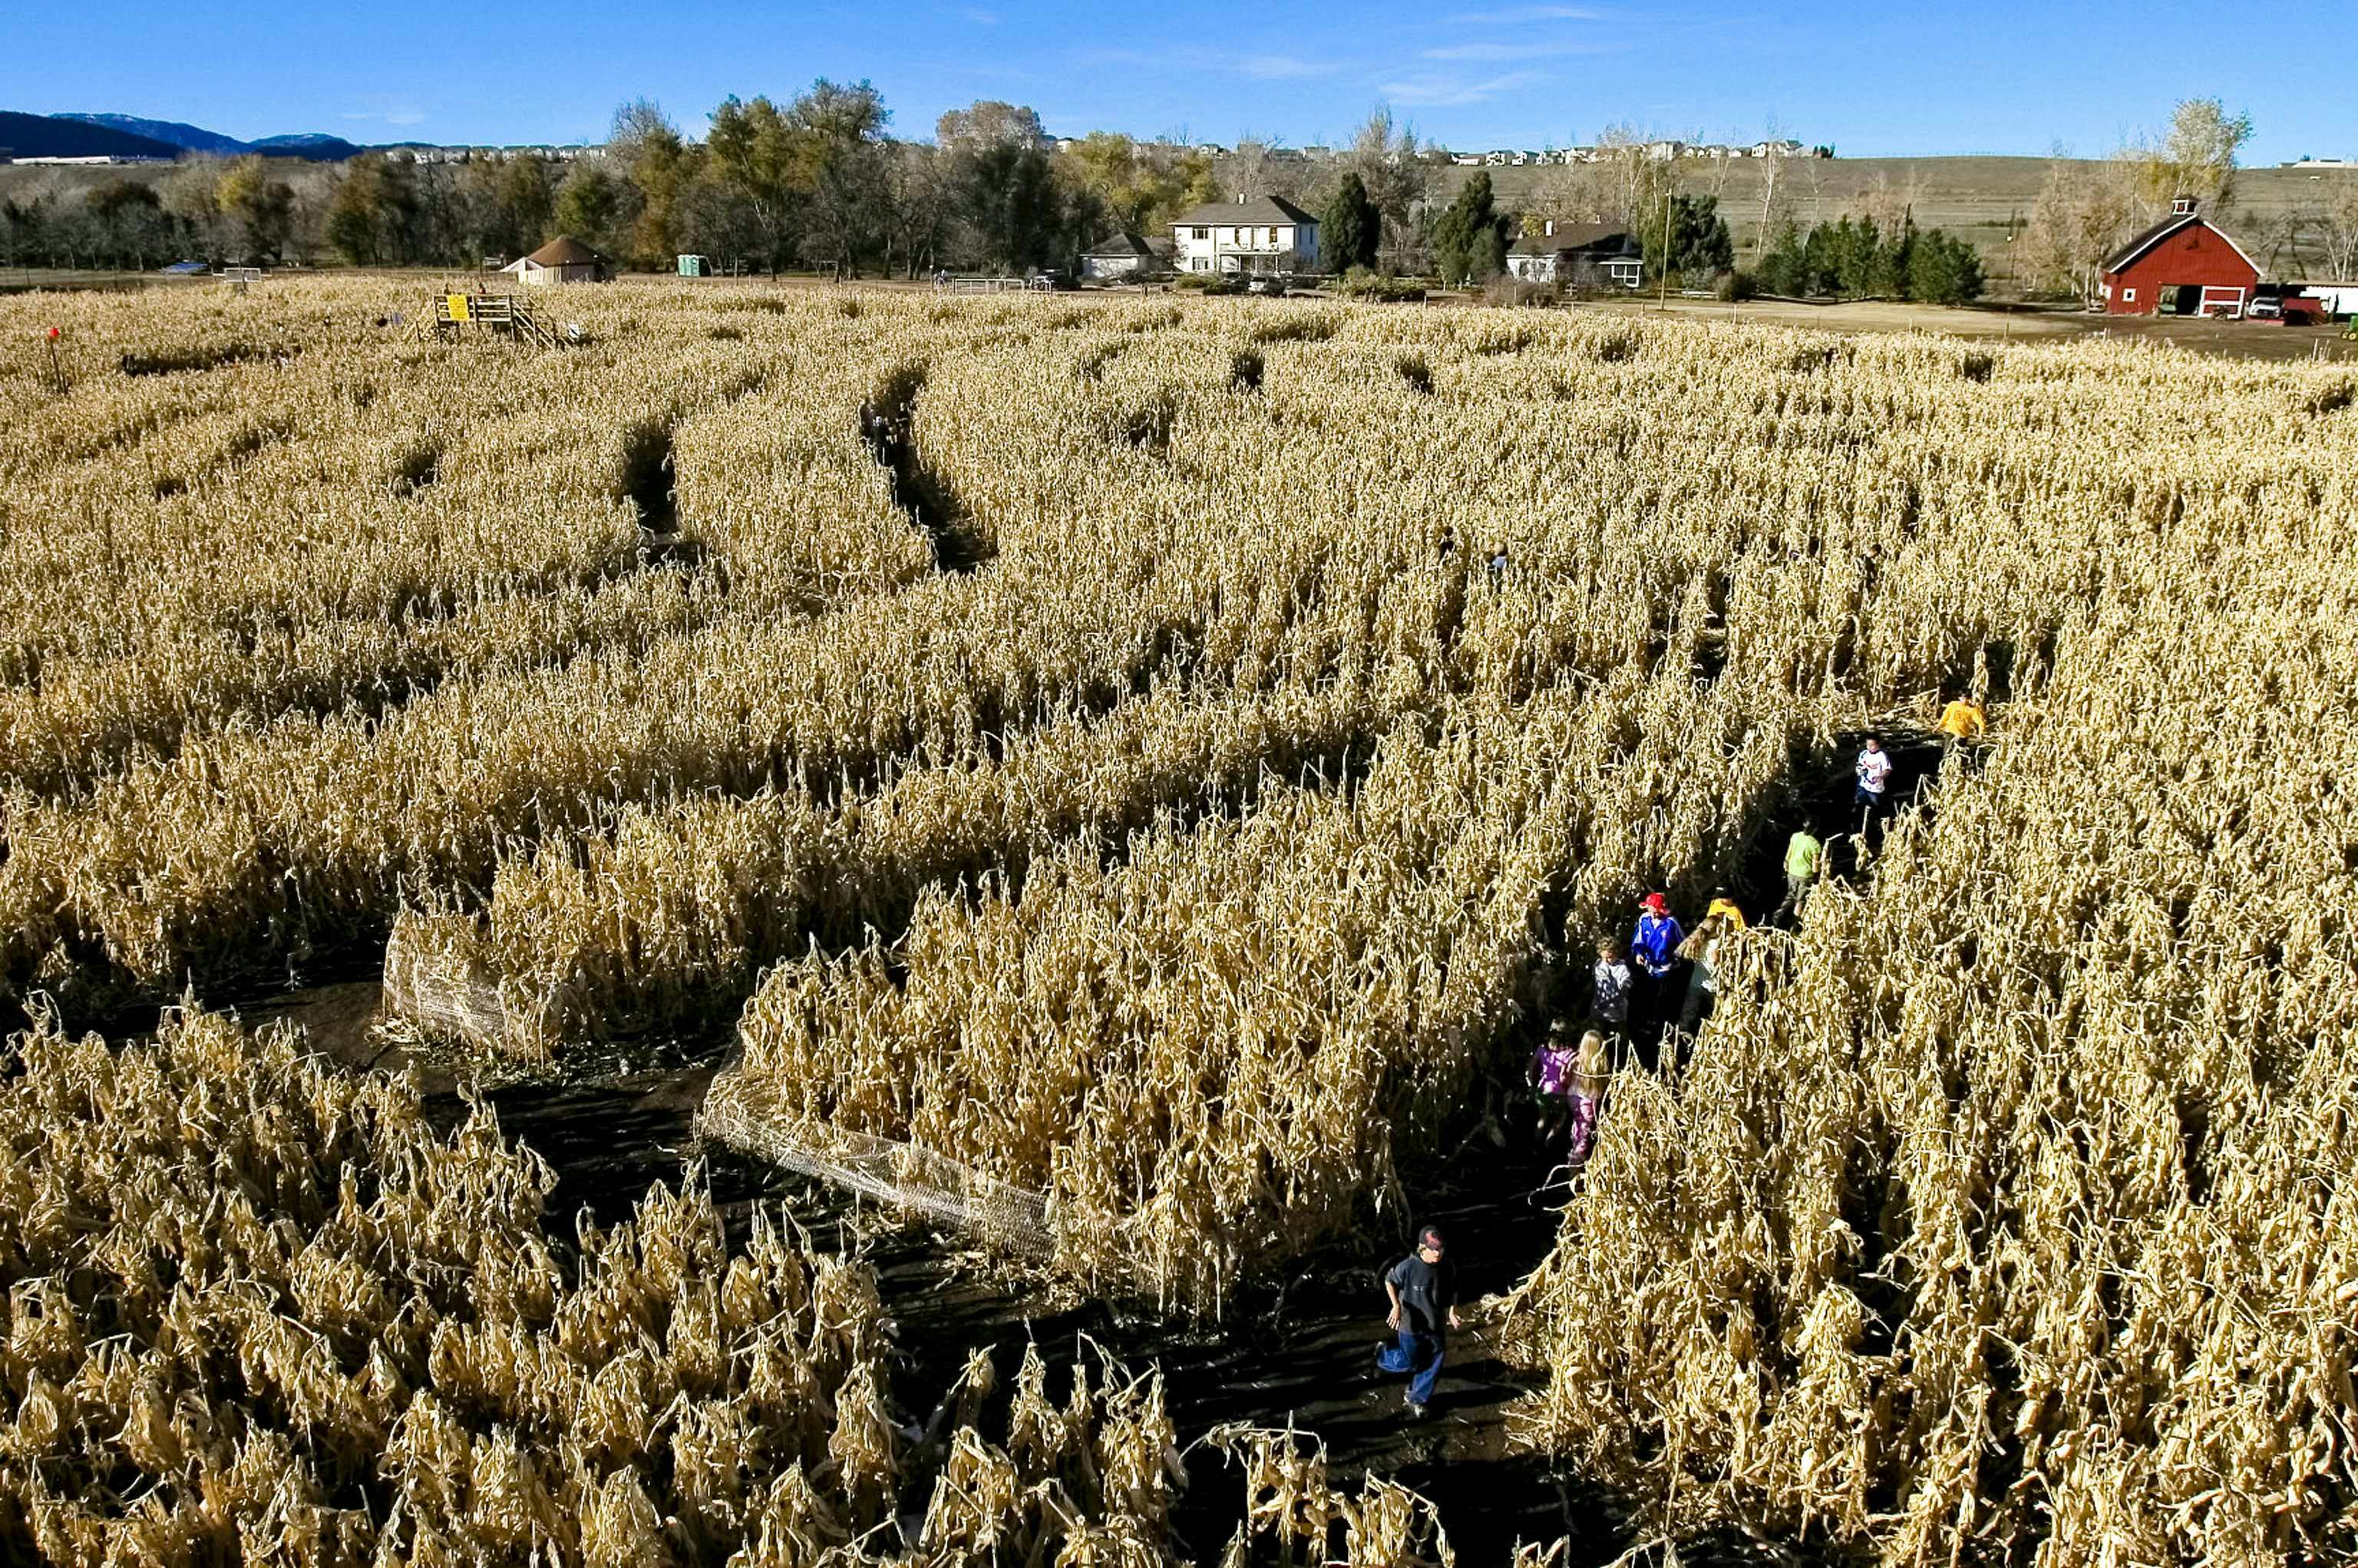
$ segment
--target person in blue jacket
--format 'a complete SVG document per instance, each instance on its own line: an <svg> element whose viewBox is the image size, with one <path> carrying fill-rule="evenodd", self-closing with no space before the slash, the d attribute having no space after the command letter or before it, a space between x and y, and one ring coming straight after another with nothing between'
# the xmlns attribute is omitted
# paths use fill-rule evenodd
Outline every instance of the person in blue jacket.
<svg viewBox="0 0 2358 1568"><path fill-rule="evenodd" d="M1673 982L1680 961L1678 950L1687 935L1680 923L1670 912L1665 895L1652 892L1644 898L1631 944L1631 961L1637 971L1637 1006L1632 1009L1631 1031L1634 1041L1653 1039L1667 1021L1678 991Z"/></svg>

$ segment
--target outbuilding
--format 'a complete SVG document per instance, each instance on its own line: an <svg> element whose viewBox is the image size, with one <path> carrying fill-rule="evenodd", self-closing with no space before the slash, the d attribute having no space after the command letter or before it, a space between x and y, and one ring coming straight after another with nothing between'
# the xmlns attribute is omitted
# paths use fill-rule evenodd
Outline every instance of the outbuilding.
<svg viewBox="0 0 2358 1568"><path fill-rule="evenodd" d="M502 269L531 286L604 281L610 275L604 257L570 235L563 235L550 241L537 250Z"/></svg>
<svg viewBox="0 0 2358 1568"><path fill-rule="evenodd" d="M2198 214L2193 198L2179 198L2169 216L2136 236L2105 261L2100 275L2099 299L2104 314L2242 317L2259 282L2259 268L2231 237Z"/></svg>
<svg viewBox="0 0 2358 1568"><path fill-rule="evenodd" d="M1084 279L1095 282L1134 281L1163 272L1167 265L1165 256L1151 240L1133 230L1123 230L1081 254L1081 274Z"/></svg>

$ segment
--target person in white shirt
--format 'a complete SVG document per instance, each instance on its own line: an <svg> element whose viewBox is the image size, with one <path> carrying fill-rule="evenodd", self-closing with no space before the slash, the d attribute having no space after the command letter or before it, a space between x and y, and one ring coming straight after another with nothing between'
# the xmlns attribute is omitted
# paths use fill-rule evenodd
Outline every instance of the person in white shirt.
<svg viewBox="0 0 2358 1568"><path fill-rule="evenodd" d="M1593 972L1592 1015L1606 1025L1609 1033L1619 1034L1627 1032L1633 977L1624 947L1609 936L1599 939L1595 946L1596 961Z"/></svg>
<svg viewBox="0 0 2358 1568"><path fill-rule="evenodd" d="M1864 817L1863 827L1873 823L1884 806L1892 770L1891 759L1875 737L1868 736L1855 763L1855 802L1862 809Z"/></svg>

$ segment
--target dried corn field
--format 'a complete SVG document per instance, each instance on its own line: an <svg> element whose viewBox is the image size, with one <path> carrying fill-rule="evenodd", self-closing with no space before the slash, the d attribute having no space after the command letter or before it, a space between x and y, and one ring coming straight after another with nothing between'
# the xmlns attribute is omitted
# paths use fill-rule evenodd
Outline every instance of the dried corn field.
<svg viewBox="0 0 2358 1568"><path fill-rule="evenodd" d="M1186 1478L1159 1379L1084 1356L1057 1390L1035 1349L1011 1371L979 1350L931 1410L914 1421L892 1383L890 1322L865 1266L814 1254L760 1213L734 1247L695 1173L677 1193L657 1186L626 1223L556 1240L544 1228L548 1168L481 1109L447 1136L426 1123L414 1085L383 1073L353 1078L299 1053L290 1033L250 1036L220 1014L169 1014L153 1045L118 1049L39 1025L16 1041L0 1107L9 1331L0 1354L12 1414L0 1433L0 1547L11 1560L67 1564L723 1563L738 1568L999 1561L1148 1565L1170 1561L1171 1509ZM1227 1554L1242 1563L1290 1549L1304 1516L1343 1529L1367 1563L1423 1562L1438 1538L1428 1509L1396 1487L1336 1488L1317 1470L1271 1479L1282 1435L1245 1432L1226 1440L1252 1455L1244 1516Z"/></svg>
<svg viewBox="0 0 2358 1568"><path fill-rule="evenodd" d="M662 1037L728 1053L708 1129L841 1179L996 1196L980 1227L1082 1289L1214 1319L1322 1247L1393 1232L1568 989L1568 961L1658 886L1689 910L1747 871L1864 730L1925 726L1949 694L1996 697L1990 742L1795 926L1749 933L1691 1063L1617 1081L1596 1157L1508 1324L1548 1386L1519 1412L1527 1443L1611 1482L1678 1535L1733 1525L1904 1562L2320 1561L2355 1551L2348 1370L2358 1232L2342 1215L2357 834L2346 806L2358 442L2342 373L2079 346L2021 351L1554 315L626 286L565 295L590 342L560 352L417 341L383 326L386 286L351 281L234 297L6 302L0 324L66 326L71 392L0 377L0 992L78 1022L386 963L396 1031L554 1075L586 1046ZM798 1547L849 1541L912 1477L820 1427L762 1433L722 1509L662 1466L477 1391L472 1442L517 1432L564 1562L651 1517L684 1561L735 1551L762 1509L795 1510ZM321 1556L479 1552L460 1491L393 1509L360 1458L424 1381L393 1347L401 1393L356 1393L342 1428L246 1379L228 1399L311 1468L296 1487ZM139 1497L92 1415L7 1473L46 1549L102 1560L130 1512L76 1514L77 1486ZM533 1345L609 1265L591 1238L503 1344L594 1381L601 1353ZM1098 1555L1166 1551L1151 1506L1108 1491L1049 1510ZM1044 1497L1012 1433L960 1448L972 1496ZM27 1083L91 1057L45 1022L18 1051ZM196 1083L275 1056L210 1022ZM11 1322L46 1321L57 1270L23 1251ZM99 1377L58 1354L8 1363L13 1393ZM839 1419L858 1357L813 1349L809 1378ZM740 1398L720 1379L674 1379L678 1423ZM103 1115L89 1097L48 1090L30 1123ZM87 1332L162 1353L193 1328L113 1327ZM539 1214L513 1194L502 1212L522 1248ZM694 1228L692 1195L640 1227ZM322 1322L332 1359L369 1334ZM1369 1494L1401 1542L1422 1525Z"/></svg>

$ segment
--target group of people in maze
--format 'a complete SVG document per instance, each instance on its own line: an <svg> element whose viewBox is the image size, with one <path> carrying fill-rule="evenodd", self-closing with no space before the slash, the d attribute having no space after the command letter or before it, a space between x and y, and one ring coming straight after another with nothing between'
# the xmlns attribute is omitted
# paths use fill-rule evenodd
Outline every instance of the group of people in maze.
<svg viewBox="0 0 2358 1568"><path fill-rule="evenodd" d="M1566 1016L1556 1016L1529 1061L1526 1080L1537 1135L1543 1145L1563 1149L1562 1169L1576 1174L1590 1157L1615 1065L1626 1061L1658 1069L1663 1050L1691 1046L1715 1005L1724 946L1748 929L1745 914L1725 892L1713 897L1692 932L1675 915L1664 892L1645 894L1628 935L1600 936L1588 976L1586 1020L1576 1031ZM1447 1330L1459 1325L1455 1274L1440 1226L1422 1226L1413 1249L1383 1273L1392 1337L1379 1346L1379 1367L1386 1373L1409 1377L1405 1408L1412 1420L1425 1415L1444 1360ZM1853 804L1862 841L1881 823L1888 806L1895 763L1878 739L1869 736L1854 762ZM1804 826L1791 833L1783 854L1785 895L1775 917L1799 912L1825 870L1826 843ZM1943 708L1937 734L1950 750L1979 741L1986 726L1986 709L1980 699L1961 697Z"/></svg>

